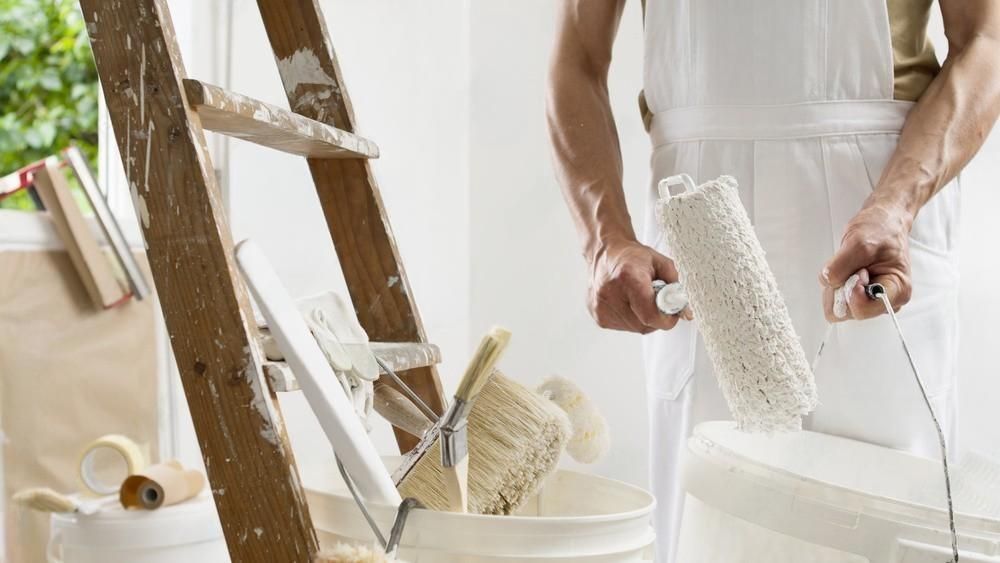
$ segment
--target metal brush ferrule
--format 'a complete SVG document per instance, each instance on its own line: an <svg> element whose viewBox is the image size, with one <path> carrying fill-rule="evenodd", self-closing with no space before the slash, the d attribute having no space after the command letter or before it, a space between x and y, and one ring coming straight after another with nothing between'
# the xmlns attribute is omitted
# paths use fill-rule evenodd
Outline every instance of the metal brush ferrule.
<svg viewBox="0 0 1000 563"><path fill-rule="evenodd" d="M467 426L468 416L471 411L471 403L456 398L443 418L440 429L441 459L442 467L453 467L462 459L467 456L468 451L467 444Z"/></svg>

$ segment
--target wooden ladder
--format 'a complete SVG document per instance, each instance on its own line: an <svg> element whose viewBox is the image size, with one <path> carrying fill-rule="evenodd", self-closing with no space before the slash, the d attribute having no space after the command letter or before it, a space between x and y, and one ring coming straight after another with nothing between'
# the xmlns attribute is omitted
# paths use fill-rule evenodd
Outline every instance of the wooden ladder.
<svg viewBox="0 0 1000 563"><path fill-rule="evenodd" d="M427 342L368 159L378 157L376 144L355 134L355 117L317 0L261 0L257 2L273 50L291 111L186 77L166 0L80 0L115 134L148 249L148 256L177 364L232 560L236 562L311 562L318 550L317 539L274 393L295 388L287 369L265 363L247 293L234 264L231 232L204 138L204 128L306 158L360 324L374 342L415 344L374 346L388 358L408 351L396 365L409 385L438 413L444 402L436 372L437 352ZM416 441L397 431L400 448L407 451Z"/></svg>

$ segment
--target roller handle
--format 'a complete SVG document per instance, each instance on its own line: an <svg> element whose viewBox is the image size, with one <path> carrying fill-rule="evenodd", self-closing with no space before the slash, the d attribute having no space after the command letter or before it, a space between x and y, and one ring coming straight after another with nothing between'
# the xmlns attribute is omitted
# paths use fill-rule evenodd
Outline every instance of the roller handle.
<svg viewBox="0 0 1000 563"><path fill-rule="evenodd" d="M879 283L872 283L864 286L865 292L868 297L873 300L879 299L881 295L886 293L885 287Z"/></svg>
<svg viewBox="0 0 1000 563"><path fill-rule="evenodd" d="M682 284L678 282L668 283L662 280L654 280L652 284L655 302L660 312L666 315L678 315L688 306L688 296Z"/></svg>
<svg viewBox="0 0 1000 563"><path fill-rule="evenodd" d="M653 280L653 287L656 305L662 314L669 315L678 315L688 306L688 296L682 285L678 282L668 283L662 280ZM666 200L684 193L693 193L698 188L689 174L676 174L660 180L657 189L661 199ZM679 190L672 190L676 187L683 188Z"/></svg>

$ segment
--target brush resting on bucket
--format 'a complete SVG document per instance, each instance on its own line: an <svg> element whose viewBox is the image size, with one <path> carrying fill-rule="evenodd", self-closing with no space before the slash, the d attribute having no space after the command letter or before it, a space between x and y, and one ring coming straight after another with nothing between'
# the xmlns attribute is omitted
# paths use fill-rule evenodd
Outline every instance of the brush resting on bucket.
<svg viewBox="0 0 1000 563"><path fill-rule="evenodd" d="M468 511L480 514L509 514L518 509L538 488L545 477L554 471L571 433L569 420L564 412L555 404L494 370L470 412L468 422L469 482ZM448 510L440 459L440 441L431 430L419 446L407 455L393 476L403 496L416 498L429 508L437 510Z"/></svg>

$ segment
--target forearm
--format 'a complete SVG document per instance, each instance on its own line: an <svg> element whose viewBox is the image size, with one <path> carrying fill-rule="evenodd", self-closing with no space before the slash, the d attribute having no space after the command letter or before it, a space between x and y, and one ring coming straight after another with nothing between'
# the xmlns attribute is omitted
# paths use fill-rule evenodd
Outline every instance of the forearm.
<svg viewBox="0 0 1000 563"><path fill-rule="evenodd" d="M607 89L607 78L613 43L624 2L620 0L564 0L560 5L559 23L548 78L547 119L557 176L581 240L584 256L592 262L609 243L616 241L634 241L635 237L622 186L622 163L619 141Z"/></svg>
<svg viewBox="0 0 1000 563"><path fill-rule="evenodd" d="M954 45L941 71L910 113L903 128L897 148L890 159L870 200L902 209L911 221L932 196L957 175L980 148L1000 113L1000 41L995 37L977 34L956 50Z"/></svg>
<svg viewBox="0 0 1000 563"><path fill-rule="evenodd" d="M619 142L605 84L572 69L554 70L548 106L548 121L556 169L563 195L570 209L582 243L584 256L592 260L608 242L618 240L634 240L635 236L627 207L622 184L623 173Z"/></svg>

